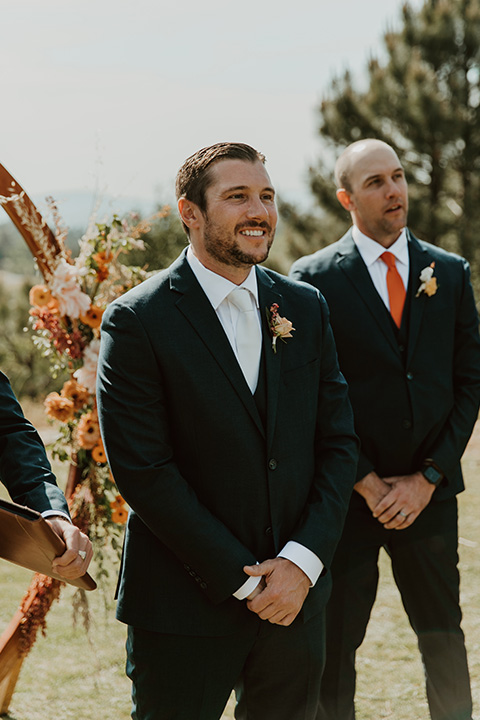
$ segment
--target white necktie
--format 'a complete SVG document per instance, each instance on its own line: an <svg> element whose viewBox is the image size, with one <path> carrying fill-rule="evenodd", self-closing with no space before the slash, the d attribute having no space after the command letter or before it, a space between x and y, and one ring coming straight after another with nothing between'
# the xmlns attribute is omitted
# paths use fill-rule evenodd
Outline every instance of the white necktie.
<svg viewBox="0 0 480 720"><path fill-rule="evenodd" d="M250 291L245 288L237 288L228 295L228 300L239 310L238 319L235 332L238 360L246 380L253 394L257 385L258 380L261 350L261 331L259 325L256 308L254 304Z"/></svg>

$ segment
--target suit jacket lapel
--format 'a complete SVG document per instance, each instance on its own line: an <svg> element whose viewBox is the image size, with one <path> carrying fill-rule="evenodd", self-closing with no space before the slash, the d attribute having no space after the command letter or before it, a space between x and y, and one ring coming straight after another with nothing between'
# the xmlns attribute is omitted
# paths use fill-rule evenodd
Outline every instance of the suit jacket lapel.
<svg viewBox="0 0 480 720"><path fill-rule="evenodd" d="M393 327L384 304L373 283L367 268L351 236L351 230L340 240L339 254L337 260L338 265L345 274L355 290L359 300L365 304L384 335L395 350L399 354L398 344Z"/></svg>
<svg viewBox="0 0 480 720"><path fill-rule="evenodd" d="M411 359L417 342L422 319L426 304L427 296L423 293L417 297L416 296L420 283L419 276L422 270L430 264L432 260L427 250L423 248L415 237L408 230L408 241L410 266L409 275L409 287L408 287L410 311L408 330L407 359L407 366Z"/></svg>
<svg viewBox="0 0 480 720"><path fill-rule="evenodd" d="M194 275L183 252L182 256L170 267L170 288L179 294L176 304L177 308L186 318L194 330L199 336L232 385L234 390L240 398L262 434L264 434L264 428L254 400L231 346L214 309L202 289Z"/></svg>
<svg viewBox="0 0 480 720"><path fill-rule="evenodd" d="M278 303L282 315L282 308L283 296L275 289L275 284L267 273L257 266L257 275L259 294L259 306L262 319L263 349L265 361L267 396L267 442L269 448L273 440L278 402L280 383L280 378L283 354L282 349L282 342L277 343L277 353L272 350L272 336L270 330L267 313L273 303Z"/></svg>

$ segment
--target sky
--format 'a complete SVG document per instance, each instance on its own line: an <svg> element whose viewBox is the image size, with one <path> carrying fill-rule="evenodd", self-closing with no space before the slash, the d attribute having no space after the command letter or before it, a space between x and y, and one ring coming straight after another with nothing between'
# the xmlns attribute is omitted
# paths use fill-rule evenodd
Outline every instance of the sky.
<svg viewBox="0 0 480 720"><path fill-rule="evenodd" d="M349 69L361 80L370 56L383 53L382 37L386 29L400 25L401 0L250 0L235 3L217 0L173 0L167 4L159 0L84 0L76 2L61 0L0 0L0 161L33 198L54 194L60 205L70 192L126 198L141 198L146 202L171 201L176 170L196 149L225 139L249 143L267 155L267 169L279 194L303 205L308 199L307 171L323 151L316 132L316 110L333 77ZM412 0L413 7L419 7L422 0Z"/></svg>

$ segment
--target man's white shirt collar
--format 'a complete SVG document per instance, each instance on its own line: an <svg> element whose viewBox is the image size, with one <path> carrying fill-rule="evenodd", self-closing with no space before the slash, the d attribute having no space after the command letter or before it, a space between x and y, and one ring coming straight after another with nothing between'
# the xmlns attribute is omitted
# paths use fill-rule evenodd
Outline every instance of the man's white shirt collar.
<svg viewBox="0 0 480 720"><path fill-rule="evenodd" d="M255 299L257 310L259 307L257 278L254 266L252 267L248 276L243 283L239 286L233 283L229 280L206 268L198 259L193 252L190 245L187 250L187 260L199 283L216 311L232 290L238 287L245 288L250 291Z"/></svg>
<svg viewBox="0 0 480 720"><path fill-rule="evenodd" d="M375 263L385 251L391 252L395 257L399 261L408 267L409 261L407 237L406 228L403 228L399 237L389 248L385 248L381 244L370 238L361 232L355 224L352 228L352 238L368 268Z"/></svg>

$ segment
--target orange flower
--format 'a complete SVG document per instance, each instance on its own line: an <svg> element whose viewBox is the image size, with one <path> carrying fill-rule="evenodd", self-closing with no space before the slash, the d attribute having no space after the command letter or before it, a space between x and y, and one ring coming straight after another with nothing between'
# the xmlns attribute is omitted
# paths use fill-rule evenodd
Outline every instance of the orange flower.
<svg viewBox="0 0 480 720"><path fill-rule="evenodd" d="M110 508L115 509L119 507L123 507L125 505L125 501L122 496L119 493L115 498L115 500L110 503Z"/></svg>
<svg viewBox="0 0 480 720"><path fill-rule="evenodd" d="M93 254L92 257L97 266L96 271L98 281L101 282L107 278L109 274L108 263L110 263L113 258L113 254L105 251L100 251L100 252Z"/></svg>
<svg viewBox="0 0 480 720"><path fill-rule="evenodd" d="M88 450L92 450L98 443L100 439L100 430L96 413L86 413L81 418L77 427L77 440L80 446L81 447Z"/></svg>
<svg viewBox="0 0 480 720"><path fill-rule="evenodd" d="M128 515L128 510L124 507L119 507L112 512L111 518L114 523L123 524L127 521Z"/></svg>
<svg viewBox="0 0 480 720"><path fill-rule="evenodd" d="M69 399L73 402L76 411L80 410L89 400L90 394L86 388L79 384L76 380L73 379L65 382L61 391L61 396Z"/></svg>
<svg viewBox="0 0 480 720"><path fill-rule="evenodd" d="M59 314L59 304L57 299L56 298L52 298L48 305L49 312L53 314Z"/></svg>
<svg viewBox="0 0 480 720"><path fill-rule="evenodd" d="M52 300L51 292L46 286L42 285L36 285L31 288L29 295L29 301L31 305L38 307L42 307L48 305Z"/></svg>
<svg viewBox="0 0 480 720"><path fill-rule="evenodd" d="M92 305L85 314L80 314L80 319L84 324L89 326L93 328L96 328L100 326L104 310L97 306Z"/></svg>
<svg viewBox="0 0 480 720"><path fill-rule="evenodd" d="M50 417L65 422L73 419L75 409L73 401L68 398L63 397L56 392L52 392L45 398L44 405L46 409L46 414Z"/></svg>
<svg viewBox="0 0 480 720"><path fill-rule="evenodd" d="M107 265L113 258L113 253L105 251L101 251L92 255L92 259L94 260L97 265Z"/></svg>
<svg viewBox="0 0 480 720"><path fill-rule="evenodd" d="M92 458L95 462L104 464L107 460L105 450L101 440L92 448Z"/></svg>
<svg viewBox="0 0 480 720"><path fill-rule="evenodd" d="M429 297L431 297L436 294L438 287L436 276L431 278L425 284L424 293Z"/></svg>

